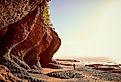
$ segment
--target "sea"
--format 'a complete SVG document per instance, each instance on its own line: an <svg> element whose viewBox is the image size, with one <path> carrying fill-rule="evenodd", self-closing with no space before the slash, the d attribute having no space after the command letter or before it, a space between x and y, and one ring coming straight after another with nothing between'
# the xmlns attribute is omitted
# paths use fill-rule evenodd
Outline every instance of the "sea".
<svg viewBox="0 0 121 82"><path fill-rule="evenodd" d="M116 65L120 64L120 63L113 60L109 58L105 57L74 57L76 58L72 57L73 58L69 57L71 58L67 57L68 58L64 57L66 58L55 58L57 59L70 60L76 60L79 62L75 62L65 61L62 63L71 64L82 65L95 64L101 64L106 65L104 64L109 65Z"/></svg>

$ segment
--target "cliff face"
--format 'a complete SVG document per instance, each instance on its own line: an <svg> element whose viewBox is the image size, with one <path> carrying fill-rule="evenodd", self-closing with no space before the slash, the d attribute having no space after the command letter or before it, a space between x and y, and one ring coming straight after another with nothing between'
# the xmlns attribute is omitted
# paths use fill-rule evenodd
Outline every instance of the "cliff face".
<svg viewBox="0 0 121 82"><path fill-rule="evenodd" d="M58 49L60 47L61 41L58 35L50 24L49 16L48 11L48 1L50 0L1 0L0 3L0 63L4 65L10 69L11 71L13 68L20 69L41 69L41 67L56 67L52 64L51 63L52 61L51 60L54 54Z"/></svg>

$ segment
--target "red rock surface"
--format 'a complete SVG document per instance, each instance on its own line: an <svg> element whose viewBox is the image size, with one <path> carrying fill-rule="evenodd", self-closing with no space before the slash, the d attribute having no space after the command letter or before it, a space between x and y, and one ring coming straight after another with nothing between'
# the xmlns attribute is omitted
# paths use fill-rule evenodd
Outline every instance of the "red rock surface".
<svg viewBox="0 0 121 82"><path fill-rule="evenodd" d="M41 67L50 67L52 68L59 67L54 64L52 64L52 58L54 54L59 48L61 44L61 41L58 35L55 31L50 23L48 8L48 1L51 1L49 0L0 0L0 65L0 82L17 82L20 80L22 80L22 82L26 82L23 80L26 80L28 82L40 82L43 80L35 78L30 75L30 73L36 73L40 74L41 72Z"/></svg>
<svg viewBox="0 0 121 82"><path fill-rule="evenodd" d="M39 54L40 60L40 62L44 62L40 64L44 67L52 67L54 66L48 63L50 63L54 53L58 50L61 43L61 41L56 32L51 28L50 27L50 31L52 32L52 37L53 37L51 42L47 49L41 53ZM46 58L46 60L43 59ZM46 57L47 55L47 59Z"/></svg>
<svg viewBox="0 0 121 82"><path fill-rule="evenodd" d="M17 56L20 60L24 61L32 68L33 65L37 66L40 68L42 66L43 67L52 67L54 66L48 63L51 63L51 60L54 54L58 49L60 47L61 41L57 33L51 28L49 24L45 23L47 21L44 19L47 19L45 15L43 15L45 11L44 12L44 8L48 6L47 3L48 0L47 1L45 0L10 0L10 2L8 1L3 2L5 1L0 2L0 6L1 5L3 9L0 8L1 9L0 20L0 58L2 59L4 55L7 55L12 59L11 55L13 55ZM42 65L38 66L39 62ZM45 13L48 14L48 13L49 12ZM9 13L6 13L7 12Z"/></svg>
<svg viewBox="0 0 121 82"><path fill-rule="evenodd" d="M9 70L9 69L2 65L0 65L0 82L17 82L19 79L17 77L13 76L13 75Z"/></svg>

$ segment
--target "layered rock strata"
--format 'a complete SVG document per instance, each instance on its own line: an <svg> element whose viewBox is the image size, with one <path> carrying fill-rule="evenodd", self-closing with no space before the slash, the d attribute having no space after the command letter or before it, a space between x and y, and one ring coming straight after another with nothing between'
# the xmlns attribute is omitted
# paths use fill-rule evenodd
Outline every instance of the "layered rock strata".
<svg viewBox="0 0 121 82"><path fill-rule="evenodd" d="M31 73L33 69L40 70L41 70L41 67L50 67L54 68L55 66L56 65L52 64L52 58L54 54L59 48L61 44L61 41L58 35L55 31L50 23L48 11L48 1L50 0L1 0L0 3L0 64L4 65L8 68L9 68L11 72L15 74L15 75L19 73L21 74L29 77L29 73L31 70Z"/></svg>

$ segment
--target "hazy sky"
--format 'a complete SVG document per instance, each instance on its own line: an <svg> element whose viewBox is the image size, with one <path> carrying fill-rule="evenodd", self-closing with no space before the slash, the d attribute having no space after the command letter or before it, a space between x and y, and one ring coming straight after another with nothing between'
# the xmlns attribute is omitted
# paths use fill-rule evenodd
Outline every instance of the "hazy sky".
<svg viewBox="0 0 121 82"><path fill-rule="evenodd" d="M62 44L60 48L54 57L72 57L93 56L91 57L99 56L103 56L112 58L121 61L121 0L51 0L50 5L50 10L51 18L52 22L62 41Z"/></svg>

